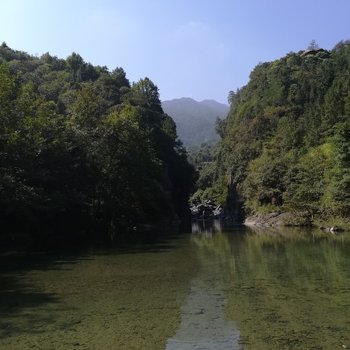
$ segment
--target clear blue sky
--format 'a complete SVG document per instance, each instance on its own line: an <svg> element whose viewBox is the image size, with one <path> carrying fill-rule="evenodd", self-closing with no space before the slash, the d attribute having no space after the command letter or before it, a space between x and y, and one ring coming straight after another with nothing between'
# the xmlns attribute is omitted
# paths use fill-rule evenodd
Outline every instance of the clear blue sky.
<svg viewBox="0 0 350 350"><path fill-rule="evenodd" d="M184 0L1 0L0 5L1 14L0 27L0 42L4 41L12 48L39 55L46 52L64 59L73 51L80 54L87 62L107 66L111 69L123 66L131 83L147 75L159 87L161 99L164 100L186 96L199 100L210 99L226 102L229 91L237 89L247 83L250 71L260 62L274 60L289 52L305 49L313 38L322 48L331 49L341 40L350 39L350 0Z"/></svg>

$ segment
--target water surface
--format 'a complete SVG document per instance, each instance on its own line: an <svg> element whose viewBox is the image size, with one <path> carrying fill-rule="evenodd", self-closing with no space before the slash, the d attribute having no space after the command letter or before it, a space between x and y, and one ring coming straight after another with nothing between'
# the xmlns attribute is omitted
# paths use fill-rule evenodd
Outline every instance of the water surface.
<svg viewBox="0 0 350 350"><path fill-rule="evenodd" d="M331 235L297 229L276 231L266 230L258 232L240 228L222 233L219 226L210 230L197 226L192 235L168 236L151 244L137 244L124 249L94 249L71 253L20 253L3 254L0 259L0 349L164 349L168 350L225 349L339 349L350 348L350 234Z"/></svg>

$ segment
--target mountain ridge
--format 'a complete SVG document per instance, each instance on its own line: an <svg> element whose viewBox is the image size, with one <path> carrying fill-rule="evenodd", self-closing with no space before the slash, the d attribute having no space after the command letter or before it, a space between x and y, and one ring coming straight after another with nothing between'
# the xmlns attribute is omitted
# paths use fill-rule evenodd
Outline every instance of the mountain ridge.
<svg viewBox="0 0 350 350"><path fill-rule="evenodd" d="M229 110L229 106L216 101L212 99L207 99L199 101L189 97L182 97L163 101L162 106L165 112L172 117L176 124L179 137L186 147L194 147L199 145L204 142L216 142L218 138L215 131L215 123L217 118L225 118Z"/></svg>

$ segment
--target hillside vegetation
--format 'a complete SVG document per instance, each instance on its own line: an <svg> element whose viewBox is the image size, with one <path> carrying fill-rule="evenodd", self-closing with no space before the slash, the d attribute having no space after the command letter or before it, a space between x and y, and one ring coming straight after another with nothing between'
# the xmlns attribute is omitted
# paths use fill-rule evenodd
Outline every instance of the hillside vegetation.
<svg viewBox="0 0 350 350"><path fill-rule="evenodd" d="M130 85L123 68L117 68L111 72L106 67L94 66L85 62L81 56L74 53L64 60L47 54L37 57L13 50L3 43L0 48L0 222L3 232L23 232L65 234L75 235L82 231L102 235L106 233L111 237L153 224L181 217L186 213L187 201L192 185L194 171L187 161L186 153L178 140L175 123L162 109L157 87L147 78Z"/></svg>
<svg viewBox="0 0 350 350"><path fill-rule="evenodd" d="M226 205L228 210L242 199L246 213L263 213L275 211L305 212L311 219L317 217L326 219L332 217L348 218L350 214L350 41L338 43L333 50L329 51L313 47L297 53L291 52L281 59L260 64L252 71L248 84L235 92L229 92L230 111L227 119L216 126L222 136L215 159L205 171L205 185L200 185L196 196L213 198L218 202Z"/></svg>

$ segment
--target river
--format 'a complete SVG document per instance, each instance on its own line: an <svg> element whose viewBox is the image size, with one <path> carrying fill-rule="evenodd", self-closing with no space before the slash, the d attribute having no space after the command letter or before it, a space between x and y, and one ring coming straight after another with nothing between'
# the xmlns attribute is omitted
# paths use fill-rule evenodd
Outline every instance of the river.
<svg viewBox="0 0 350 350"><path fill-rule="evenodd" d="M90 248L79 251L42 253L28 253L11 252L0 255L0 349L12 350L41 349L49 350L72 349L202 350L281 349L350 349L350 233L343 233L335 235L302 229L254 230L238 227L224 232L217 223L211 227L194 226L192 234L168 234L151 242L145 241L119 248Z"/></svg>

